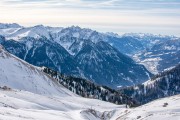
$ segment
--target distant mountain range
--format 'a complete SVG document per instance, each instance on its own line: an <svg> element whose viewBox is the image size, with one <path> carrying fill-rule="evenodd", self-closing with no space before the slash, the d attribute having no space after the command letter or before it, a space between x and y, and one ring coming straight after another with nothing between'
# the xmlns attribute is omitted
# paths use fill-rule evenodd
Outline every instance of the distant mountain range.
<svg viewBox="0 0 180 120"><path fill-rule="evenodd" d="M0 24L0 42L9 52L34 65L39 66L46 66L60 72L68 75L72 75L88 79L100 84L108 86L112 88L117 88L117 86L128 86L137 84L149 79L152 75L151 73L158 74L156 73L160 72L177 65L179 63L180 41L179 37L171 36L167 36L139 33L141 34L132 33L128 33L120 36L120 35L113 33L101 33L90 29L82 28L77 26L73 26L65 28L59 27L52 27L40 25L35 26L31 27L24 27L14 23L15 24ZM145 66L139 65L141 64Z"/></svg>
<svg viewBox="0 0 180 120"><path fill-rule="evenodd" d="M88 29L83 29L79 27L75 26L70 27L66 28L56 27L57 28L50 27L46 27L42 25L38 25L33 27L24 27L20 26L18 27L14 27L8 24L6 28L0 29L1 39L1 43L9 52L34 65L39 66L46 66L53 69L58 71L64 74L77 76L91 80L99 84L108 86L112 88L117 88L117 86L128 86L133 85L144 82L146 80L152 75L143 65L138 64L126 55L121 53L118 49L110 45L109 38L115 37L119 39L119 36L111 33L106 34L95 31Z"/></svg>

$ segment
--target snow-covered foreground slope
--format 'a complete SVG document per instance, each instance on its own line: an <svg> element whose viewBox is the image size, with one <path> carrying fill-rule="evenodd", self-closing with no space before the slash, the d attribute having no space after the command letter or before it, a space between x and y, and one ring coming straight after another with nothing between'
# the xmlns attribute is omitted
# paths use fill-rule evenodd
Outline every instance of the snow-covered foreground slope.
<svg viewBox="0 0 180 120"><path fill-rule="evenodd" d="M12 90L8 91L0 90L0 119L3 120L61 120L100 120L104 118L107 120L134 120L139 119L152 120L157 119L162 120L176 120L180 119L180 95L178 95L158 100L152 102L136 108L125 108L125 106L119 106L109 103L93 99L82 98L77 96L72 97L68 96L64 97L52 97L44 96L32 93L26 91Z"/></svg>
<svg viewBox="0 0 180 120"><path fill-rule="evenodd" d="M161 99L159 99L144 105L136 108L134 109L127 109L121 110L115 113L114 117L111 119L122 120L137 120L135 119L142 120L179 120L180 118L180 95L176 95L176 96L169 97Z"/></svg>
<svg viewBox="0 0 180 120"><path fill-rule="evenodd" d="M84 119L96 120L101 119L100 117L105 113L107 113L104 111L111 111L114 109L118 108L122 108L125 106L120 106L105 102L99 100L83 98L77 96L71 97L73 96L59 97L60 96L52 97L44 96L24 91L15 90L7 91L0 90L0 119L7 120L27 120L31 119L42 120L86 120ZM89 111L93 110L93 109L97 111L93 113L98 115L97 116L93 115L94 114Z"/></svg>

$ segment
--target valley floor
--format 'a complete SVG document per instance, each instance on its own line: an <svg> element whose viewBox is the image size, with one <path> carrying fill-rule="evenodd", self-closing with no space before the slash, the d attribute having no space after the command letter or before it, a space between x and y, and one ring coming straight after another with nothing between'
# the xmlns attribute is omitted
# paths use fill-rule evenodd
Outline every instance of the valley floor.
<svg viewBox="0 0 180 120"><path fill-rule="evenodd" d="M176 120L180 119L180 95L178 95L162 99L157 100L136 108L125 108L125 105L117 105L102 101L98 100L82 98L77 96L73 96L61 97L53 96L53 97L36 94L25 91L15 90L3 91L5 90L0 90L0 120L61 120L99 120L103 119L112 120L137 120L135 119L144 120L156 120L154 119L163 120Z"/></svg>

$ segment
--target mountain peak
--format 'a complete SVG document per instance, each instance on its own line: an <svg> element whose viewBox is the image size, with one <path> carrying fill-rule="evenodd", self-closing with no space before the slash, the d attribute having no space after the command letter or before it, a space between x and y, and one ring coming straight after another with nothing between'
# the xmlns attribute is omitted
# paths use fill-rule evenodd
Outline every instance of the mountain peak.
<svg viewBox="0 0 180 120"><path fill-rule="evenodd" d="M37 25L35 25L34 28L44 28L45 26L41 24Z"/></svg>
<svg viewBox="0 0 180 120"><path fill-rule="evenodd" d="M82 28L78 26L73 25L71 26L63 29L70 29L76 32L81 32L86 33L87 31L87 35L89 33L96 32L98 32L89 28Z"/></svg>
<svg viewBox="0 0 180 120"><path fill-rule="evenodd" d="M76 29L82 29L78 26L74 25L71 26L67 28Z"/></svg>
<svg viewBox="0 0 180 120"><path fill-rule="evenodd" d="M0 29L11 28L21 28L23 26L18 25L20 24L14 23L0 23Z"/></svg>
<svg viewBox="0 0 180 120"><path fill-rule="evenodd" d="M106 32L105 34L109 36L115 37L119 38L121 36L119 34L112 32Z"/></svg>

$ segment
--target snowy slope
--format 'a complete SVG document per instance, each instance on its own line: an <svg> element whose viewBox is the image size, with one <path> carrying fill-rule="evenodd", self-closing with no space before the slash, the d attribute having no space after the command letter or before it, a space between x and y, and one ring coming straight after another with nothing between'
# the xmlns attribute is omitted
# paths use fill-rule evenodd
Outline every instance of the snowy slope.
<svg viewBox="0 0 180 120"><path fill-rule="evenodd" d="M137 120L135 119L144 120L179 120L180 118L180 95L175 95L177 96L168 97L163 99L159 99L157 100L144 105L136 108L134 109L127 109L121 110L115 113L115 115L111 118L114 120Z"/></svg>
<svg viewBox="0 0 180 120"><path fill-rule="evenodd" d="M24 90L31 92L40 94L55 95L64 95L60 93L65 93L68 95L72 94L63 87L59 85L49 77L41 71L38 68L27 63L12 55L3 49L1 45L0 47L0 86L6 86L17 89Z"/></svg>
<svg viewBox="0 0 180 120"><path fill-rule="evenodd" d="M10 35L15 33L22 28L6 28L4 29L0 29L0 35L5 36L5 37L10 36Z"/></svg>
<svg viewBox="0 0 180 120"><path fill-rule="evenodd" d="M55 97L49 97L36 94L28 92L16 90L6 91L0 90L0 118L4 120L8 119L9 120L24 120L28 119L45 120L61 120L59 119L66 120L84 120L89 118L91 120L100 120L100 116L102 115L104 111L110 111L116 108L124 108L124 106L120 106L105 102L99 100L76 97L71 96L61 97L57 96ZM96 117L92 114L90 113L88 109L95 109L99 115Z"/></svg>
<svg viewBox="0 0 180 120"><path fill-rule="evenodd" d="M66 120L105 120L134 120L139 119L152 120L157 119L162 120L176 120L180 119L180 95L170 97L162 99L157 100L139 107L135 108L125 108L125 106L119 106L104 102L97 100L83 98L77 97L49 97L36 94L28 92L16 90L6 91L0 90L0 118L3 120L27 120L31 119L42 120L57 120L61 119Z"/></svg>
<svg viewBox="0 0 180 120"><path fill-rule="evenodd" d="M0 35L5 36L6 37L11 35L12 34L13 34L19 30L23 28L23 27L15 23L11 24L6 24L0 23Z"/></svg>

